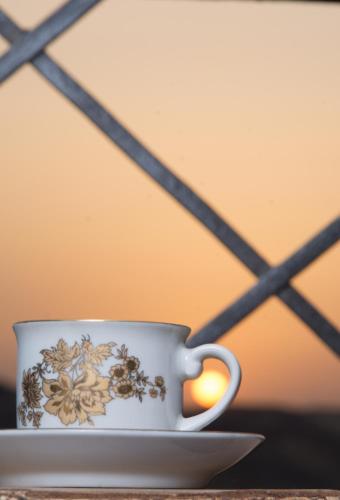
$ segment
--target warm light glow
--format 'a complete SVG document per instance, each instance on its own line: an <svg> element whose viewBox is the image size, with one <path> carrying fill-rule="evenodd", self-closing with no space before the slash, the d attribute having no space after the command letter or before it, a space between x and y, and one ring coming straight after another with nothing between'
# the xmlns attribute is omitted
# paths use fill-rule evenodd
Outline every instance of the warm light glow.
<svg viewBox="0 0 340 500"><path fill-rule="evenodd" d="M195 402L201 406L206 408L210 407L218 401L227 387L228 383L227 377L221 373L215 370L207 370L198 378L192 383L192 396Z"/></svg>

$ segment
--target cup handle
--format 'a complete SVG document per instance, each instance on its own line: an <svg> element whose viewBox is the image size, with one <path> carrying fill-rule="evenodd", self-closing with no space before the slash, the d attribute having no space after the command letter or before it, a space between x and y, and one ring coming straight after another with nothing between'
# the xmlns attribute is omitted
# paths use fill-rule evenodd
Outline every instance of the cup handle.
<svg viewBox="0 0 340 500"><path fill-rule="evenodd" d="M230 381L228 387L219 401L211 408L198 415L186 418L180 415L176 425L176 430L187 431L197 431L208 425L222 414L230 404L234 398L238 390L241 380L241 370L238 362L235 356L227 349L221 346L213 344L205 344L192 349L181 346L178 352L178 369L183 382L187 379L197 378L202 373L203 367L203 361L207 358L214 358L222 361L228 368L230 375Z"/></svg>

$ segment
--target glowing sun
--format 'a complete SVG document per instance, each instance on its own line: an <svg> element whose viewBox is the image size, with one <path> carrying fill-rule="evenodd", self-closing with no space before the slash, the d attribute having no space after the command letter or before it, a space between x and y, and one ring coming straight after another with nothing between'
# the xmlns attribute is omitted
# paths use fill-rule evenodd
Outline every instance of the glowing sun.
<svg viewBox="0 0 340 500"><path fill-rule="evenodd" d="M220 398L226 389L228 384L227 376L215 370L205 370L201 376L192 382L191 388L192 396L195 402L201 406L206 408L210 407L216 403Z"/></svg>

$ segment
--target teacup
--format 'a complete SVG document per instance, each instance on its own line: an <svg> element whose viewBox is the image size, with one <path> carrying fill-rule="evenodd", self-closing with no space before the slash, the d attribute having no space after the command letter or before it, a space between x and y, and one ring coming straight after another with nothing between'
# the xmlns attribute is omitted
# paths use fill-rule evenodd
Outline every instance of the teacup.
<svg viewBox="0 0 340 500"><path fill-rule="evenodd" d="M191 349L184 347L190 330L187 326L164 323L116 321L106 320L49 320L21 322L14 325L18 346L17 381L17 428L71 428L86 427L106 429L140 429L197 431L206 426L222 414L236 395L240 383L241 373L238 362L233 354L225 348L214 344L207 344ZM208 358L216 358L226 364L230 374L229 385L219 401L211 408L198 415L186 418L182 414L182 385L185 380L198 377L202 371L202 362Z"/></svg>

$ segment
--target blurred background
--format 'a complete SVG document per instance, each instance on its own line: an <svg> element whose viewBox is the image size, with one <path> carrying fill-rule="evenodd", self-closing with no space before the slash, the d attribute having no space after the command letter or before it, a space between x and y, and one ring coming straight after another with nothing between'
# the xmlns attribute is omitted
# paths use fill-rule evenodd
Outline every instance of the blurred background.
<svg viewBox="0 0 340 500"><path fill-rule="evenodd" d="M216 2L133 0L104 1L48 47L48 52L244 236L274 266L334 218L339 210L340 50L340 4L269 2ZM0 95L1 180L0 187L1 261L0 382L13 410L3 411L3 426L14 426L15 340L10 325L18 320L65 318L106 318L186 323L195 331L255 283L253 275L181 207L146 176L27 64L2 85ZM340 366L338 358L283 304L273 297L219 341L237 355L243 368L243 383L232 409L213 428L266 433L268 443L220 479L237 487L303 486L340 488L336 466L340 461ZM334 323L339 325L339 246L330 249L293 280L293 284ZM22 27L30 29L64 2L57 0L1 0L1 6ZM185 385L185 409L192 414L214 402L211 385L203 380ZM214 385L227 383L227 375L216 361L205 364ZM1 38L0 52L9 47Z"/></svg>

